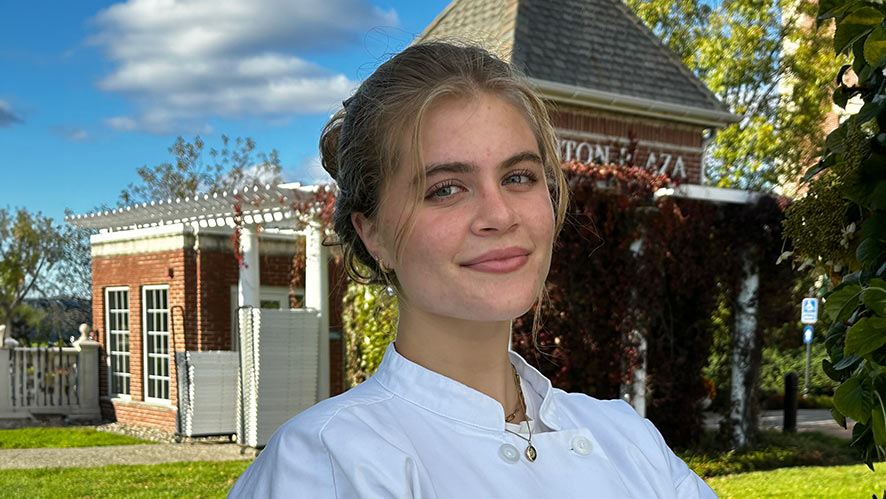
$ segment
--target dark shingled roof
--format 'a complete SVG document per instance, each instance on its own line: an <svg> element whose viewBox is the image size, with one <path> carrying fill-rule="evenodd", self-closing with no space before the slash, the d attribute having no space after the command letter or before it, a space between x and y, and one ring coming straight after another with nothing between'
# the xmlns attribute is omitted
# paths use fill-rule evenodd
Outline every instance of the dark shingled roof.
<svg viewBox="0 0 886 499"><path fill-rule="evenodd" d="M581 87L593 90L718 112L729 112L726 108L684 64L619 0L455 0L419 35L418 40L443 39L471 40L487 45L519 67L531 78Z"/></svg>

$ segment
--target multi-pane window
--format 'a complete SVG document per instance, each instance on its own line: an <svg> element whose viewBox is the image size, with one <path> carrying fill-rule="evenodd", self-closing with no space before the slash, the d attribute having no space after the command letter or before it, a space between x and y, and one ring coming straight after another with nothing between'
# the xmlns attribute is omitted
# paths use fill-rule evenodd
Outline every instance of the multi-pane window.
<svg viewBox="0 0 886 499"><path fill-rule="evenodd" d="M146 400L152 399L169 400L170 382L169 323L168 286L144 286L143 291L143 307L144 315L143 322L145 353L145 394Z"/></svg>
<svg viewBox="0 0 886 499"><path fill-rule="evenodd" d="M107 347L110 383L110 394L115 395L130 395L130 349L129 338L130 334L129 325L129 303L128 288L106 288L106 313Z"/></svg>

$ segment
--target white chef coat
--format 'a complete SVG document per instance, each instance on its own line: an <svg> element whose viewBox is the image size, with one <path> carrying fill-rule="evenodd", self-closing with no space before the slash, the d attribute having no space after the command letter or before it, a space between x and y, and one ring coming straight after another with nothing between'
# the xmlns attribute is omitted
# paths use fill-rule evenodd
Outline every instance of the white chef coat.
<svg viewBox="0 0 886 499"><path fill-rule="evenodd" d="M603 401L553 388L549 380L512 351L509 356L523 381L523 388L533 402L532 445L537 449L537 459L531 463L524 454L528 442L507 430L502 406L493 398L412 362L398 354L392 342L374 376L346 393L323 401L289 420L276 431L265 448L232 488L228 498L254 497L341 498L607 498L717 498L713 491L670 450L655 427L621 400Z"/></svg>

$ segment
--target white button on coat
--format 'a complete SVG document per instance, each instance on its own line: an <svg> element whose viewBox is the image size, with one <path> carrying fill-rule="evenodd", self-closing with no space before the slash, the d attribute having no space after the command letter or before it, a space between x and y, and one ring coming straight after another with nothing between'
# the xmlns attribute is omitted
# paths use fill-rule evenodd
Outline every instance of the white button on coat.
<svg viewBox="0 0 886 499"><path fill-rule="evenodd" d="M671 452L654 426L621 400L601 401L582 394L570 394L552 388L549 381L514 352L510 357L532 398L541 401L537 409L541 431L532 433L532 444L539 456L533 463L523 457L522 450L509 443L513 437L505 431L504 413L500 404L490 397L418 365L399 355L391 344L375 376L340 396L323 401L293 418L279 428L261 454L242 475L228 495L232 498L410 498L433 499L476 497L528 497L585 498L590 496L610 499L652 497L663 499L716 498L712 490ZM516 451L516 463L509 457Z"/></svg>
<svg viewBox="0 0 886 499"><path fill-rule="evenodd" d="M587 455L591 453L593 448L591 441L585 437L581 436L577 436L572 439L572 443L571 447L574 452L581 455Z"/></svg>
<svg viewBox="0 0 886 499"><path fill-rule="evenodd" d="M519 461L520 457L519 451L513 445L507 444L503 444L499 450L499 454L501 458L507 462L511 463L515 463Z"/></svg>

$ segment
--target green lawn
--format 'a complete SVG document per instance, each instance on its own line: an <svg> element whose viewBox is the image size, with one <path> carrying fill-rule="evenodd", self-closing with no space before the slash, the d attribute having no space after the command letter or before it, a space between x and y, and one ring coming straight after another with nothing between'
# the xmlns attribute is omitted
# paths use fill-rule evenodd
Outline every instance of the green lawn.
<svg viewBox="0 0 886 499"><path fill-rule="evenodd" d="M252 461L225 461L221 462L189 462L152 465L112 465L100 467L12 470L0 471L0 489L4 498L26 498L30 499L45 498L56 499L60 497L85 498L136 498L179 497L198 498L225 497L229 489Z"/></svg>
<svg viewBox="0 0 886 499"><path fill-rule="evenodd" d="M763 472L755 472L708 478L707 483L711 486L721 499L758 499L781 498L823 499L870 499L874 493L881 499L886 488L886 470L878 466L875 472L870 471L864 464L855 466L785 468Z"/></svg>
<svg viewBox="0 0 886 499"><path fill-rule="evenodd" d="M82 468L15 470L0 471L0 488L6 498L56 498L60 497L99 498L197 497L202 498L223 497L251 461L229 461L225 462L200 462ZM785 468L771 471L746 473L709 478L706 480L722 499L794 498L813 499L868 499L876 492L880 498L886 483L886 472L882 469L872 473L864 464L855 466Z"/></svg>
<svg viewBox="0 0 886 499"><path fill-rule="evenodd" d="M97 431L91 428L79 427L64 427L60 428L27 428L7 430L0 430L0 449L35 448L59 448L143 444L149 444L153 442L113 433Z"/></svg>
<svg viewBox="0 0 886 499"><path fill-rule="evenodd" d="M886 485L886 464L880 462L875 473L862 464L847 466L839 464L859 462L847 447L847 441L814 433L788 435L765 431L758 446L741 454L722 450L723 443L713 434L708 434L695 451L679 453L711 486L722 499L792 498L869 499L876 493L881 499ZM86 498L149 497L223 497L251 461L227 461L77 468L10 470L0 471L0 489L3 497L39 498L76 497ZM0 431L0 448L94 446L144 442L132 438L83 428L33 428ZM770 471L754 471L780 467Z"/></svg>

